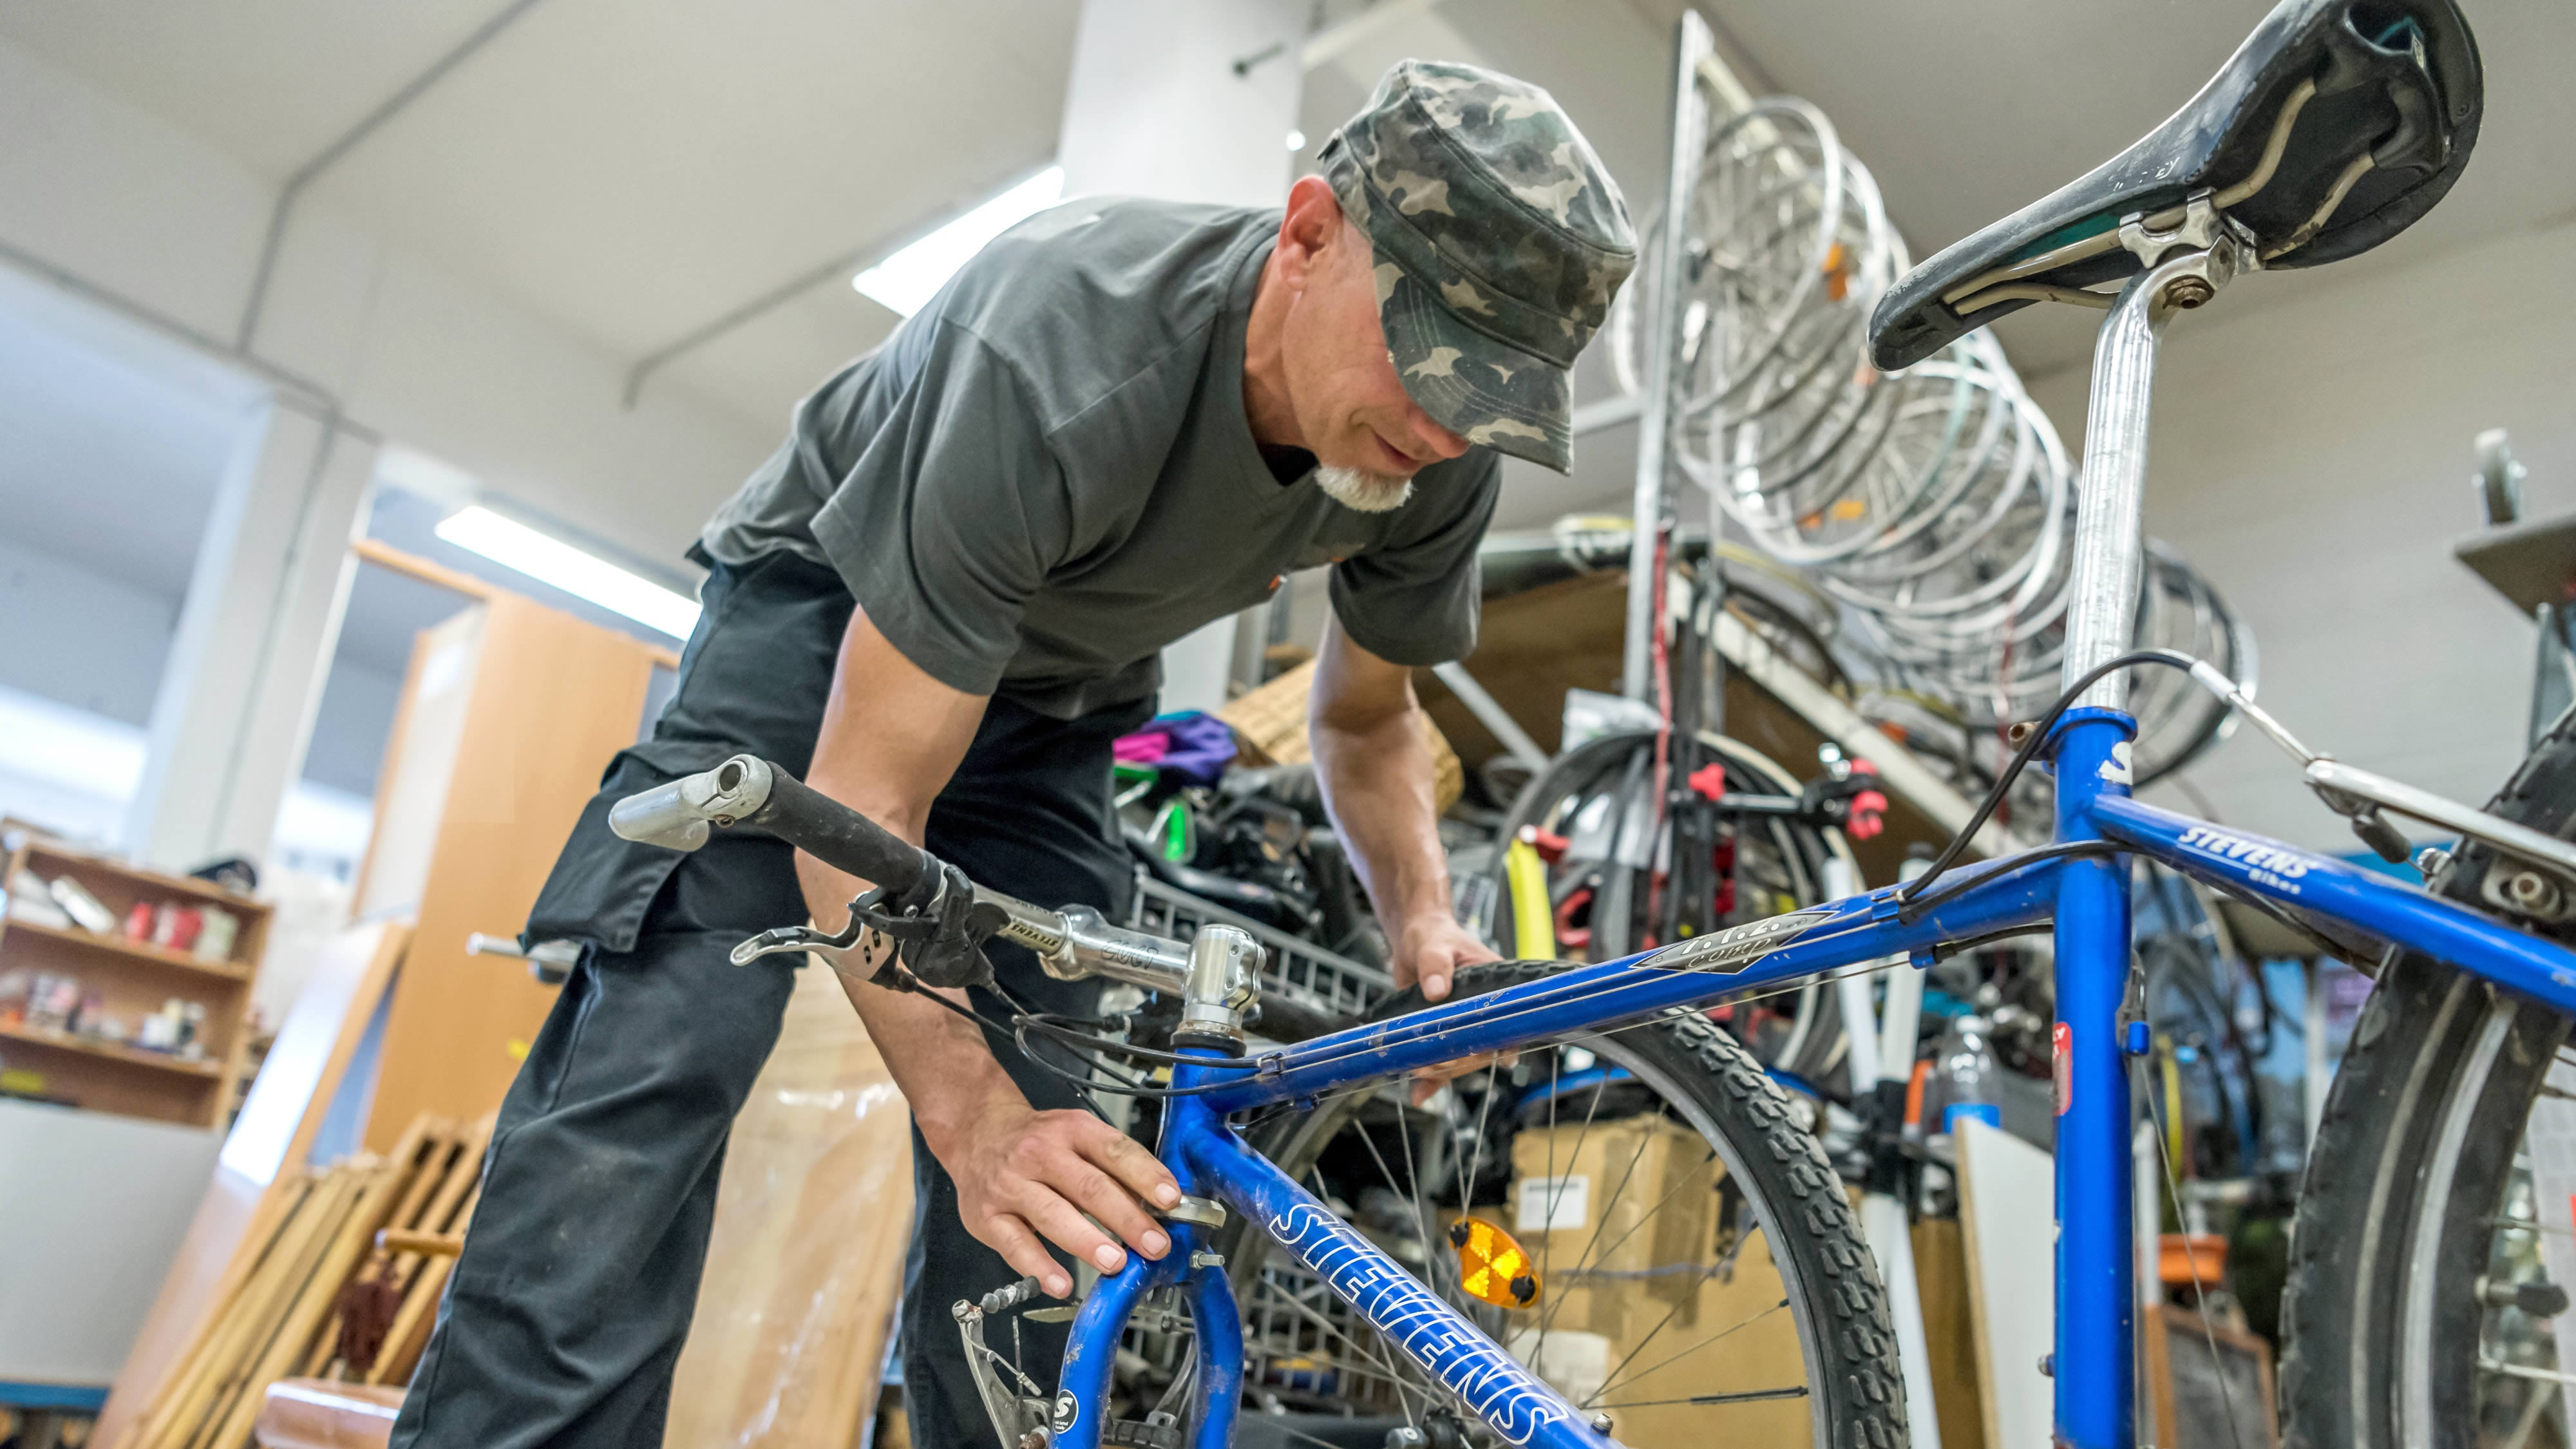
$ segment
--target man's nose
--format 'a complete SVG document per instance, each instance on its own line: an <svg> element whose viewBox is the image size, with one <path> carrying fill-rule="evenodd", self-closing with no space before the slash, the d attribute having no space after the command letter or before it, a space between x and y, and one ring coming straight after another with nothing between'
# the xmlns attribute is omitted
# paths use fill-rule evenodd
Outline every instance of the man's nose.
<svg viewBox="0 0 2576 1449"><path fill-rule="evenodd" d="M1417 406L1413 411L1412 430L1419 443L1441 460L1453 459L1463 454L1470 446L1465 438L1434 421Z"/></svg>

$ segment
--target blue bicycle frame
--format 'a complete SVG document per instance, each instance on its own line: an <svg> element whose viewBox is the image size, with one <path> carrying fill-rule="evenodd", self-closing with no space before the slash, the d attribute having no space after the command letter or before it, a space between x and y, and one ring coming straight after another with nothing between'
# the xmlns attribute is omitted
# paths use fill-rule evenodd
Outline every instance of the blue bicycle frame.
<svg viewBox="0 0 2576 1449"><path fill-rule="evenodd" d="M1710 1008L1823 973L1902 956L1928 966L1937 946L2054 922L2058 1010L2056 1422L2060 1442L2083 1449L2125 1449L2133 1443L2136 1250L2131 1221L2131 1098L2120 1030L2130 975L2129 853L2145 856L2237 894L2256 897L2434 957L2566 1013L2576 1014L2576 953L2512 930L2390 877L2134 801L2124 780L2131 721L2113 710L2073 710L2055 734L2061 841L2102 841L2122 854L2013 856L1951 873L1934 908L1909 921L1893 887L1270 1052L1182 1068L1174 1085L1213 1090L1170 1100L1159 1154L1189 1194L1215 1197L1249 1218L1428 1374L1457 1394L1510 1443L1598 1448L1611 1441L1441 1299L1244 1143L1224 1124L1229 1113L1296 1102L1457 1059L1598 1032L1667 1010ZM1057 1449L1095 1449L1115 1344L1141 1293L1166 1284L1186 1285L1200 1337L1199 1449L1228 1445L1241 1389L1242 1327L1222 1265L1190 1266L1200 1230L1175 1223L1174 1249L1160 1262L1138 1259L1097 1285L1079 1311L1065 1358L1053 1442Z"/></svg>
<svg viewBox="0 0 2576 1449"><path fill-rule="evenodd" d="M2576 1015L2576 955L2380 874L2146 805L2130 797L2132 723L2117 674L2086 690L2045 742L2056 772L2056 847L1951 871L1914 911L1890 887L1245 1059L1210 1056L1175 1073L1176 1086L1209 1090L1169 1100L1159 1154L1189 1194L1215 1197L1249 1218L1379 1332L1513 1444L1599 1448L1611 1443L1579 1412L1226 1127L1227 1114L1321 1095L1458 1059L1576 1037L1671 1010L1710 1008L1820 974L1901 956L1926 967L1939 947L2054 923L2057 1023L2055 1431L2072 1449L2131 1449L2135 1442L2136 1247L2132 1232L2131 1096L2121 1033L2131 969L2130 855L2146 856L2225 890L2435 958L2566 1014ZM2180 275L2227 281L2223 245L2156 265L2131 283L2104 324L2097 349L2067 635L2069 685L2126 649L2137 598L2148 391L2166 287ZM1221 1264L1192 1262L1200 1231L1176 1224L1174 1250L1158 1262L1137 1258L1095 1287L1076 1317L1053 1416L1053 1449L1096 1449L1116 1341L1141 1293L1171 1283L1187 1287L1199 1337L1198 1449L1230 1443L1241 1390L1241 1320Z"/></svg>

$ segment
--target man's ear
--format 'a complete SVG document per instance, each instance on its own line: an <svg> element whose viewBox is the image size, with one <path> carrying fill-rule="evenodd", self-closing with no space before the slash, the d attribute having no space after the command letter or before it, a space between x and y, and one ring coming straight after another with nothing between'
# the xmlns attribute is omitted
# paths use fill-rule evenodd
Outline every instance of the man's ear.
<svg viewBox="0 0 2576 1449"><path fill-rule="evenodd" d="M1279 235L1278 252L1284 270L1293 280L1302 283L1321 255L1342 240L1344 225L1341 207L1329 184L1322 177L1310 175L1299 179L1290 191Z"/></svg>

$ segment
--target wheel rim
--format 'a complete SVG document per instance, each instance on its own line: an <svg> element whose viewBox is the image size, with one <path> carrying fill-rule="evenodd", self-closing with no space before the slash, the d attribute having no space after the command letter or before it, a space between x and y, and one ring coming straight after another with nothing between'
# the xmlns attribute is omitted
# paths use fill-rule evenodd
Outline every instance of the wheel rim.
<svg viewBox="0 0 2576 1449"><path fill-rule="evenodd" d="M1737 1256L1758 1237L1764 1241L1766 1260L1779 1278L1805 1382L1797 1387L1808 1400L1807 1426L1812 1445L1833 1443L1828 1398L1818 1387L1826 1382L1819 1337L1825 1327L1818 1322L1795 1255L1770 1250L1778 1240L1782 1214L1776 1206L1748 1195L1745 1207L1754 1224L1743 1233L1734 1251ZM1728 1175L1740 1183L1752 1183L1736 1145L1723 1136L1717 1123L1666 1069L1609 1038L1590 1038L1567 1045L1592 1052L1598 1060L1615 1065L1653 1093L1662 1107L1688 1126ZM1651 1344L1679 1311L1678 1306L1623 1358L1615 1358L1602 1386L1576 1405L1585 1412L1606 1411L1621 1420L1626 1409L1660 1406L1620 1401L1619 1396L1680 1360L1703 1351L1738 1329L1746 1328L1777 1311L1776 1307L1692 1340L1678 1353L1668 1356ZM1311 1172L1310 1165L1325 1145L1356 1124L1378 1093L1364 1093L1319 1108L1277 1156L1282 1169ZM1255 1295L1288 1294L1265 1270L1274 1266L1268 1241L1247 1227L1237 1254L1237 1288L1253 1318ZM1550 1247L1543 1242L1538 1273L1542 1281L1582 1280L1590 1246L1598 1245L1598 1229L1573 1268L1543 1260ZM1455 1308L1457 1298L1437 1271L1437 1248L1430 1248L1423 1281ZM1412 1364L1399 1361L1394 1367L1407 1374L1418 1398L1428 1393L1448 1402L1446 1391L1426 1382ZM1529 1347L1528 1360L1544 1361L1548 1319L1542 1318L1537 1342ZM1370 1364L1381 1378L1387 1377L1384 1357ZM1580 1136L1591 1129L1589 1117L1579 1129L1575 1151L1580 1152ZM1595 1221L1607 1222L1607 1205L1594 1210ZM1432 1210L1417 1197L1414 1212L1426 1215ZM1400 1115L1418 1111L1399 1102ZM1487 1102L1495 1091L1489 1084Z"/></svg>
<svg viewBox="0 0 2576 1449"><path fill-rule="evenodd" d="M2448 1221L2454 1179L2478 1103L2516 1014L2513 1006L2494 999L2479 1027L2466 1068L2454 1077L2434 1138L2434 1149L2427 1166L2416 1221L2436 1235L2431 1251L2420 1241L2413 1248L2403 1286L2400 1350L2396 1363L2401 1442L2412 1447L2434 1445L2433 1376L2429 1371L2436 1347L2435 1324L2439 1314L2440 1231Z"/></svg>

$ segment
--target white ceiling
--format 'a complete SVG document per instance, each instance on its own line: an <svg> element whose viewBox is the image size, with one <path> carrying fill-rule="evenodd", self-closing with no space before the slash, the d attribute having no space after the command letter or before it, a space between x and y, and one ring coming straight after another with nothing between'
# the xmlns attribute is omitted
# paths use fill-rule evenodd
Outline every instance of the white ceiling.
<svg viewBox="0 0 2576 1449"><path fill-rule="evenodd" d="M622 358L639 358L787 280L854 251L893 244L1050 158L1060 117L1076 0L726 0L542 0L321 177L313 193ZM0 8L0 32L283 179L503 8L500 0L425 0L355 6L321 0L29 0ZM833 365L879 338L894 319L849 289L845 277L676 370L679 378L768 425Z"/></svg>
<svg viewBox="0 0 2576 1449"><path fill-rule="evenodd" d="M323 177L315 191L380 230L630 362L835 259L887 250L1053 155L1078 0L542 0ZM2196 89L2262 12L2248 0L2164 0L2155 6L2067 4L2062 0L1725 0L1707 5L1748 82L1815 99L1880 179L1891 210L1921 256L2080 173L2145 131ZM504 7L501 0L429 0L359 5L316 0L18 0L0 9L0 32L282 179ZM1481 60L1548 86L1568 105L1644 213L1665 160L1670 34L1684 0L1448 0L1413 11L1309 74L1301 126L1315 144L1360 102L1385 63L1408 53ZM2448 203L2385 253L2297 283L2269 278L2239 295L2352 283L2438 248L2576 212L2576 173L2553 150L2576 126L2576 92L2554 73L2576 49L2576 9L2561 0L2502 0L2473 7L2489 71L2489 114L2480 154ZM835 273L677 362L647 385L690 388L769 428L828 370L879 340L894 320ZM2082 359L2091 315L2022 315L2002 330L2026 373ZM1615 492L1618 480L1588 468L1568 495ZM1330 0L1328 20L1365 8L1361 0Z"/></svg>

